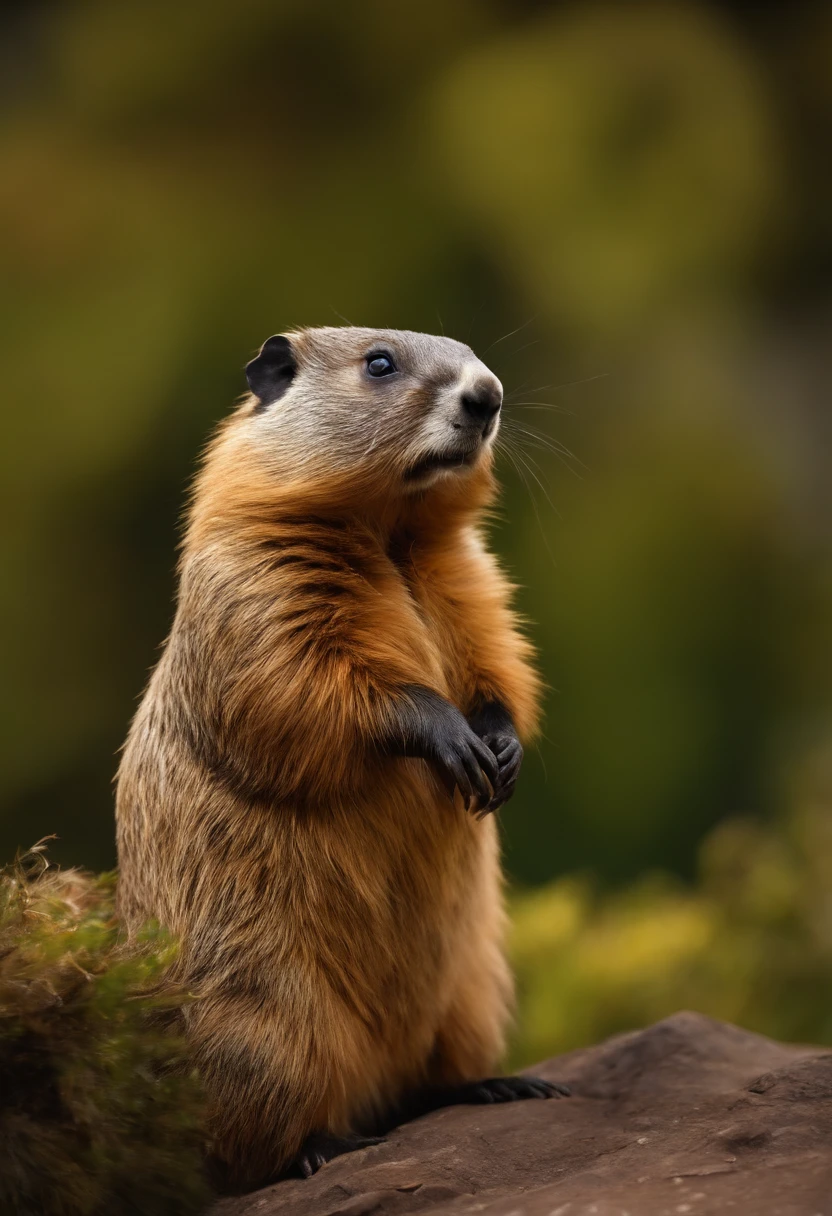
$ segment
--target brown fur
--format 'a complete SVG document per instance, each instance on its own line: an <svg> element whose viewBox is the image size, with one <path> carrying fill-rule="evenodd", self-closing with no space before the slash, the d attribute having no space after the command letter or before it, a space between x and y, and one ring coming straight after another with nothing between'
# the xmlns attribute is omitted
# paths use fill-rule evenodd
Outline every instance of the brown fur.
<svg viewBox="0 0 832 1216"><path fill-rule="evenodd" d="M200 997L189 1009L189 1034L212 1099L216 1152L238 1184L253 1183L287 1165L310 1131L348 1132L366 1125L412 1086L477 1078L492 1072L502 1053L512 987L502 948L504 918L496 817L478 820L449 798L424 760L391 757L382 747L401 687L425 684L468 713L480 701L498 697L510 710L522 739L535 728L538 684L509 604L510 588L482 541L478 522L494 495L490 443L484 443L472 467L438 473L413 487L403 469L434 442L464 376L487 372L466 347L448 340L394 332L328 328L293 334L300 370L289 394L264 410L248 397L213 439L196 483L182 558L176 621L129 734L118 780L119 909L131 929L152 915L183 939L182 975ZM393 344L407 370L393 386L360 379L368 343Z"/></svg>

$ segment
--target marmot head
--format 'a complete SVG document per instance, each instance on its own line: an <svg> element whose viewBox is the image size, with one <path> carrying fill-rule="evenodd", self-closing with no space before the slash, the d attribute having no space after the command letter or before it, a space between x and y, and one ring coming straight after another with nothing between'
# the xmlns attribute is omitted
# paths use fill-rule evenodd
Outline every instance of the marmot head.
<svg viewBox="0 0 832 1216"><path fill-rule="evenodd" d="M280 478L318 478L345 474L390 492L413 493L437 482L468 477L476 467L489 462L502 402L502 384L465 344L451 339L406 331L330 327L313 328L269 338L245 370L253 398L243 408L246 430L257 437L257 447Z"/></svg>

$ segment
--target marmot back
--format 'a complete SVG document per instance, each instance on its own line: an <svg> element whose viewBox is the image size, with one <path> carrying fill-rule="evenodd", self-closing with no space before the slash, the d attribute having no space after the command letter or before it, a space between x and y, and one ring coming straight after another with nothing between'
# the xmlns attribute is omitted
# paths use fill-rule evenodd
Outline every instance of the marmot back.
<svg viewBox="0 0 832 1216"><path fill-rule="evenodd" d="M442 1103L550 1095L556 1088L525 1078L494 1078L512 997L503 950L503 913L497 832L492 813L512 794L522 758L521 743L536 723L538 683L509 605L509 587L483 544L477 520L493 496L492 449L502 398L502 386L466 345L410 332L328 327L272 337L247 369L251 394L218 430L196 482L181 563L176 621L127 739L118 779L119 910L131 931L153 916L182 939L179 972L198 996L187 1012L188 1033L211 1099L215 1158L235 1186L254 1185L296 1164L306 1174L400 1119Z"/></svg>

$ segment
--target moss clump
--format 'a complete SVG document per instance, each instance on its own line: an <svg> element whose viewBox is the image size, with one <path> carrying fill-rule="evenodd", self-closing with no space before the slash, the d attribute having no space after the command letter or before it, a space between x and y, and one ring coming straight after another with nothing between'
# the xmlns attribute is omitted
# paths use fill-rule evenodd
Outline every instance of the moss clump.
<svg viewBox="0 0 832 1216"><path fill-rule="evenodd" d="M176 1028L176 1012L185 997L164 984L165 973L175 955L175 944L157 929L148 929L136 943L127 945L120 936L113 912L114 875L95 876L49 868L41 845L0 874L0 1211L6 1216L178 1216L200 1211L210 1197L203 1170L202 1097Z"/></svg>

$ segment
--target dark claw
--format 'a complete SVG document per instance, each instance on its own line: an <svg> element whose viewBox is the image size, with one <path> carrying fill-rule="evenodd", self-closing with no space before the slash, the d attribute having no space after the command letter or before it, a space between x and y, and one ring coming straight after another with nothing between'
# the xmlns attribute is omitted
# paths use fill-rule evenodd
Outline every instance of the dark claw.
<svg viewBox="0 0 832 1216"><path fill-rule="evenodd" d="M474 791L469 777L462 763L456 759L447 763L447 767L453 778L455 784L459 789L464 800L471 800L474 796Z"/></svg>
<svg viewBox="0 0 832 1216"><path fill-rule="evenodd" d="M472 753L465 766L470 791L484 801L488 801L491 796L491 788L478 762L478 758Z"/></svg>
<svg viewBox="0 0 832 1216"><path fill-rule="evenodd" d="M528 1099L546 1099L570 1096L570 1090L566 1085L528 1076L509 1076L505 1077L490 1078L468 1085L460 1086L455 1096L450 1099L449 1104L480 1104L500 1103Z"/></svg>
<svg viewBox="0 0 832 1216"><path fill-rule="evenodd" d="M498 1080L496 1080L491 1083L492 1092L497 1096L497 1100L504 1102L510 1102L518 1100L522 1095L510 1086Z"/></svg>
<svg viewBox="0 0 832 1216"><path fill-rule="evenodd" d="M527 1082L538 1090L539 1096L548 1098L571 1097L571 1090L569 1086L563 1083L555 1082L550 1082L540 1078L534 1077L520 1078Z"/></svg>
<svg viewBox="0 0 832 1216"><path fill-rule="evenodd" d="M515 780L519 772L523 757L521 752L515 752L504 761L500 761L499 785L505 785Z"/></svg>
<svg viewBox="0 0 832 1216"><path fill-rule="evenodd" d="M481 818L500 809L512 797L516 787L516 779L509 784L501 789L479 813L479 817Z"/></svg>
<svg viewBox="0 0 832 1216"><path fill-rule="evenodd" d="M384 1143L384 1137L370 1137L357 1135L342 1137L334 1136L327 1133L312 1133L305 1141L295 1160L295 1164L305 1178L309 1178L330 1161L343 1154Z"/></svg>
<svg viewBox="0 0 832 1216"><path fill-rule="evenodd" d="M513 794L523 758L523 748L516 736L503 734L486 734L482 741L487 744L496 758L498 768L497 781L492 783L493 792L489 801L483 804L479 814L480 818L497 810L507 802Z"/></svg>
<svg viewBox="0 0 832 1216"><path fill-rule="evenodd" d="M475 754L481 770L490 785L494 787L499 781L499 764L490 746L485 742L474 737L472 748Z"/></svg>

